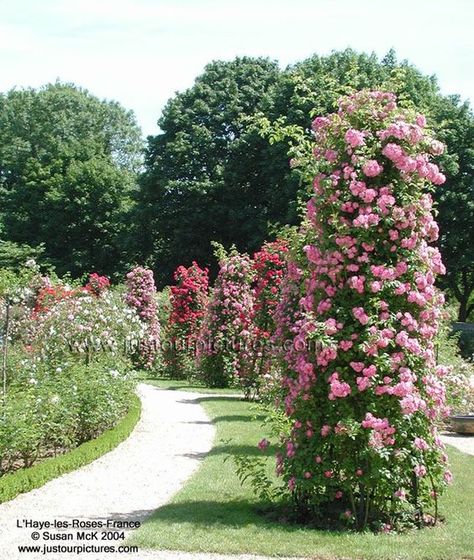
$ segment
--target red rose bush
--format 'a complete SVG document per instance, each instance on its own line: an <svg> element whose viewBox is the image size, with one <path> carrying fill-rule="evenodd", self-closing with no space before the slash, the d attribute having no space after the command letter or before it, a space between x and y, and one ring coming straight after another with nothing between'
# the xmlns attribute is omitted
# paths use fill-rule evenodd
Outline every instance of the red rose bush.
<svg viewBox="0 0 474 560"><path fill-rule="evenodd" d="M201 326L208 300L208 287L209 281L207 268L201 269L195 261L190 267L179 266L174 273L175 284L170 289L170 304L171 308L167 326L167 347L164 351L165 375L174 378L182 378L194 375L194 363L196 351L196 342Z"/></svg>

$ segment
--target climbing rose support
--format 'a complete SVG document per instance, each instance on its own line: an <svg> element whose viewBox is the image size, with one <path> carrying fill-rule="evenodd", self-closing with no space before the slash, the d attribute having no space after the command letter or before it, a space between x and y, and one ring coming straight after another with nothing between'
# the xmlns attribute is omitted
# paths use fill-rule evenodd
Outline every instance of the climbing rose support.
<svg viewBox="0 0 474 560"><path fill-rule="evenodd" d="M160 342L160 326L157 315L156 290L152 271L142 267L136 267L126 275L126 283L127 291L125 297L126 303L131 307L135 309L142 321L146 324L147 328L146 335L141 341L136 354L137 365L148 369L152 368L158 355L158 351Z"/></svg>
<svg viewBox="0 0 474 560"><path fill-rule="evenodd" d="M444 449L436 430L437 419L447 413L442 378L446 370L435 363L435 341L443 298L434 285L436 276L445 272L438 249L430 245L438 238L438 227L433 218L431 190L446 179L432 159L442 153L443 145L431 136L424 117L413 110L399 108L393 93L364 91L341 99L338 112L313 121L314 140L311 157L300 156L294 163L312 184L304 222L290 249L291 258L282 286L282 297L276 313L276 340L281 348L281 400L291 428L277 457L277 471L284 479L301 512L340 520L360 528L371 526L388 529L405 519L421 524L428 511L436 512L436 498L451 478Z"/></svg>

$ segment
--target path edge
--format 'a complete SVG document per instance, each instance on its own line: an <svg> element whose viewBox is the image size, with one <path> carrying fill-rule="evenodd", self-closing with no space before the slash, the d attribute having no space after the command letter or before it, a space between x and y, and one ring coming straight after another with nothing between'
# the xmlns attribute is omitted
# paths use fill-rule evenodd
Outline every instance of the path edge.
<svg viewBox="0 0 474 560"><path fill-rule="evenodd" d="M19 495L41 487L50 481L80 468L93 462L114 449L131 435L140 419L142 412L142 401L134 392L131 397L131 401L127 414L113 427L101 433L98 437L88 441L61 455L47 459L31 467L18 470L0 477L0 504L10 501Z"/></svg>

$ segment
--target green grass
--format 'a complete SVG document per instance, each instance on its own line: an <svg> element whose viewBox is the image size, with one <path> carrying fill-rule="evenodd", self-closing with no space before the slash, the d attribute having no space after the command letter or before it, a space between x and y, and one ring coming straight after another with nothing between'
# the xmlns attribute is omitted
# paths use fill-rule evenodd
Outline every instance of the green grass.
<svg viewBox="0 0 474 560"><path fill-rule="evenodd" d="M96 438L84 443L65 454L47 459L29 468L21 469L0 478L0 503L10 500L20 494L42 486L50 480L81 467L89 463L115 448L120 443L128 437L139 420L141 412L141 401L136 395L132 395L131 403L127 414L116 426L104 432Z"/></svg>
<svg viewBox="0 0 474 560"><path fill-rule="evenodd" d="M234 461L223 461L228 454L260 454L255 445L263 435L259 420L254 419L255 412L249 404L236 398L213 396L201 398L201 402L217 429L214 449L204 460L199 470L169 504L158 509L132 537L130 542L144 548L229 553L248 553L272 555L310 556L314 559L338 559L409 560L447 560L474 559L473 511L474 507L474 457L464 455L450 448L449 453L456 482L441 500L440 511L448 519L444 525L400 535L339 533L279 524L269 521L257 513L258 501L249 486L241 487L235 473Z"/></svg>
<svg viewBox="0 0 474 560"><path fill-rule="evenodd" d="M238 388L208 388L203 384L196 380L191 381L185 380L174 380L166 378L155 378L151 379L147 378L143 380L145 383L153 385L163 389L172 390L179 390L210 394L223 395L234 395L242 393Z"/></svg>

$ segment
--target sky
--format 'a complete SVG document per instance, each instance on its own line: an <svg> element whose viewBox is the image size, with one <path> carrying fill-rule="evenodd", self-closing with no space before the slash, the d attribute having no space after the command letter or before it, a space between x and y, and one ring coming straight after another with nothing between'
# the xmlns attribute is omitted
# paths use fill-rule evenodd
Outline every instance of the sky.
<svg viewBox="0 0 474 560"><path fill-rule="evenodd" d="M474 0L153 0L0 0L0 92L16 87L36 87L58 80L72 82L102 98L113 99L134 112L145 135L158 133L157 120L166 101L176 92L190 87L209 61L230 60L237 56L266 56L279 61L282 67L306 58L315 53L324 55L347 47L382 56L391 48L395 49L399 59L407 59L426 74L436 74L443 94L460 94L462 99L474 101L474 75L472 64L474 57Z"/></svg>

